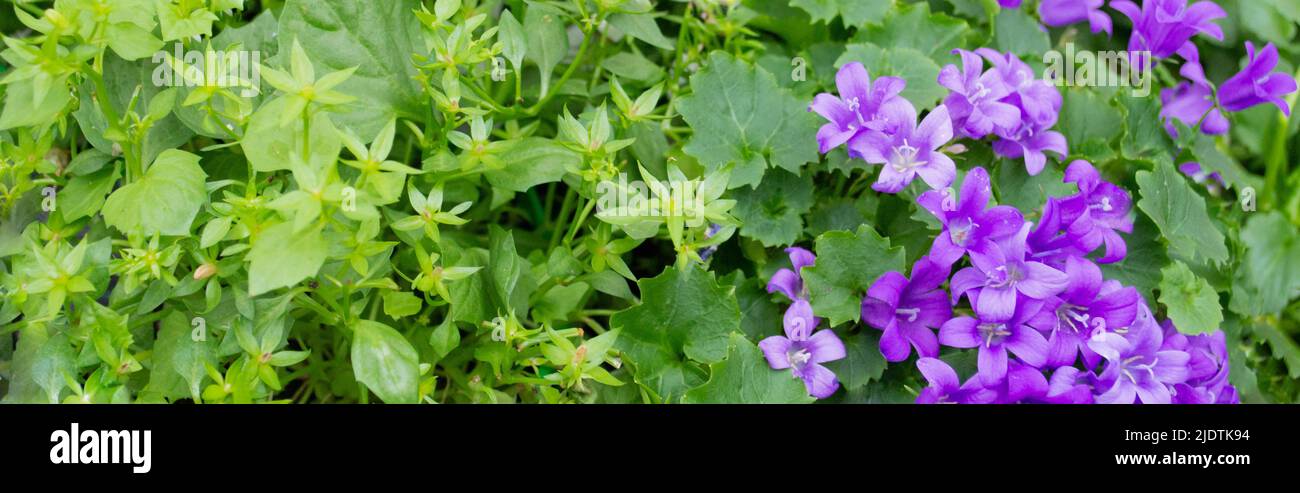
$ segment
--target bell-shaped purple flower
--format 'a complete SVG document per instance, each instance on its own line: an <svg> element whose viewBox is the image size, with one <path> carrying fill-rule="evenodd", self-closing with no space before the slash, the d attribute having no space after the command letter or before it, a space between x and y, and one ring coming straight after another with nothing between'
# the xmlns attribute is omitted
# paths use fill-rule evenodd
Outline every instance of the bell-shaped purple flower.
<svg viewBox="0 0 1300 493"><path fill-rule="evenodd" d="M917 126L914 120L902 123L892 134L873 132L867 134L863 145L856 150L868 163L882 164L878 180L871 188L884 193L898 193L918 175L932 188L939 189L949 186L955 177L956 170L955 163L938 149L953 138L952 124L946 107L941 105L932 110Z"/></svg>
<svg viewBox="0 0 1300 493"><path fill-rule="evenodd" d="M1166 320L1162 325L1164 333L1164 341L1162 349L1183 351L1189 354L1187 382L1173 385L1173 402L1192 404L1226 404L1239 402L1239 397L1235 388L1228 381L1230 364L1228 358L1225 334L1220 330L1213 333L1190 336L1179 333L1171 321Z"/></svg>
<svg viewBox="0 0 1300 493"><path fill-rule="evenodd" d="M1178 133L1173 121L1177 120L1190 127L1195 128L1199 125L1200 132L1211 135L1226 133L1230 125L1227 119L1214 105L1214 94L1210 86L1202 83L1185 81L1174 87L1161 90L1160 97L1162 104L1160 115L1166 122L1166 129L1170 136L1177 138Z"/></svg>
<svg viewBox="0 0 1300 493"><path fill-rule="evenodd" d="M938 78L938 83L952 92L944 99L944 106L948 108L955 130L964 136L975 139L981 139L997 130L1009 130L1018 127L1021 117L1017 106L1000 101L1011 93L1010 89L1001 79L997 71L984 71L982 58L975 53L957 48L953 53L958 54L963 62L960 70L952 63L943 68Z"/></svg>
<svg viewBox="0 0 1300 493"><path fill-rule="evenodd" d="M1168 404L1172 402L1171 386L1185 382L1188 377L1188 364L1190 357L1187 352L1168 349L1162 350L1163 334L1155 323L1136 323L1125 336L1114 332L1098 332L1089 339L1088 346L1107 361L1098 381L1097 389L1104 392L1096 397L1097 403L1130 404L1137 402L1148 404Z"/></svg>
<svg viewBox="0 0 1300 493"><path fill-rule="evenodd" d="M1045 300L1043 309L1030 324L1048 333L1050 348L1045 366L1054 368L1073 365L1082 351L1086 368L1094 368L1100 359L1086 344L1094 330L1110 327L1127 327L1133 324L1137 314L1137 308L1140 296L1135 288L1123 286L1117 281L1103 279L1100 269L1090 261L1079 257L1071 257L1066 261L1065 271L1069 280L1067 289L1056 296Z"/></svg>
<svg viewBox="0 0 1300 493"><path fill-rule="evenodd" d="M1096 375L1071 366L1063 366L1054 371L1049 380L1048 389L1045 396L1036 401L1051 404L1094 404L1094 391L1092 385Z"/></svg>
<svg viewBox="0 0 1300 493"><path fill-rule="evenodd" d="M1019 108L1023 116L1021 120L1027 120L1037 127L1047 128L1055 124L1058 119L1062 103L1062 97L1057 87L1050 82L1036 78L1034 70L1013 53L1003 53L987 48L980 48L975 51L989 61L994 66L989 70L996 74L1010 92L1003 101ZM1015 128L1010 126L1001 135L1006 136L1013 135Z"/></svg>
<svg viewBox="0 0 1300 493"><path fill-rule="evenodd" d="M829 121L821 127L817 135L820 152L824 154L834 148L864 138L867 133L890 131L903 121L915 121L916 111L910 102L899 95L907 83L899 77L878 77L873 85L868 72L861 63L851 62L840 68L835 78L839 97L826 93L818 94L809 108ZM862 157L856 153L854 145L849 145L850 157Z"/></svg>
<svg viewBox="0 0 1300 493"><path fill-rule="evenodd" d="M799 247L790 247L785 249L792 264L792 269L783 268L777 271L767 283L767 293L780 292L792 301L808 299L801 276L802 268L813 265L816 259L814 253Z"/></svg>
<svg viewBox="0 0 1300 493"><path fill-rule="evenodd" d="M786 312L783 320L785 336L771 336L760 341L759 346L771 368L778 370L791 369L794 377L803 380L810 395L819 399L829 397L839 388L839 382L834 373L821 364L845 358L846 352L843 343L831 329L814 331L820 320L814 316L810 304L804 300L796 300Z"/></svg>
<svg viewBox="0 0 1300 493"><path fill-rule="evenodd" d="M1118 232L1131 233L1133 228L1132 199L1123 188L1103 180L1096 168L1086 161L1076 160L1067 167L1063 181L1076 184L1079 193L1059 201L1062 224L1068 225L1069 234L1076 245L1084 252L1090 252L1103 244L1106 248L1104 256L1097 260L1101 263L1112 263L1123 259L1127 252L1127 245Z"/></svg>
<svg viewBox="0 0 1300 493"><path fill-rule="evenodd" d="M1254 45L1247 40L1247 64L1241 71L1228 79L1219 87L1218 94L1220 103L1227 111L1238 111L1264 103L1272 103L1289 116L1289 107L1282 96L1295 92L1297 88L1296 80L1290 75L1273 72L1279 59L1277 48L1271 43L1267 44L1263 50L1256 52Z"/></svg>
<svg viewBox="0 0 1300 493"><path fill-rule="evenodd" d="M938 355L939 343L933 331L939 327L953 315L946 293L940 288L950 273L949 266L939 265L927 258L922 258L914 264L910 281L900 273L892 271L885 273L872 284L861 304L862 321L884 331L879 343L880 351L888 361L897 362L907 360L913 346L920 357L933 357Z"/></svg>
<svg viewBox="0 0 1300 493"><path fill-rule="evenodd" d="M1189 6L1187 0L1144 0L1141 8L1129 0L1111 1L1111 7L1127 16L1133 23L1133 32L1128 45L1129 52L1149 51L1155 57L1164 58L1174 54L1191 42L1190 38L1199 33L1204 34L1214 39L1222 41L1224 36L1222 29L1212 21L1227 16L1226 12L1212 1L1200 1Z"/></svg>
<svg viewBox="0 0 1300 493"><path fill-rule="evenodd" d="M1043 0L1038 7L1039 16L1044 24L1056 27L1064 26L1088 20L1092 34L1104 31L1109 35L1112 31L1112 23L1110 17L1101 10L1105 0Z"/></svg>
<svg viewBox="0 0 1300 493"><path fill-rule="evenodd" d="M997 155L1010 159L1018 159L1023 158L1028 174L1035 177L1046 166L1046 152L1054 152L1061 160L1069 154L1067 141L1063 134L1056 131L1050 130L1051 125L1038 125L1025 120L1021 125L1012 131L999 135L1000 139L994 142L993 149Z"/></svg>
<svg viewBox="0 0 1300 493"><path fill-rule="evenodd" d="M992 193L989 176L983 167L975 167L965 175L960 192L960 202L947 191L926 191L918 197L917 202L943 223L943 230L934 240L928 257L940 265L952 265L968 251L974 251L990 255L995 247L994 241L1009 237L1019 231L1024 221L1020 212L1012 206L997 206L986 209Z"/></svg>
<svg viewBox="0 0 1300 493"><path fill-rule="evenodd" d="M977 295L975 317L966 316L953 318L941 326L939 333L939 342L944 345L959 348L978 348L978 375L985 386L994 386L1006 377L1008 365L1008 350L1022 362L1034 367L1041 367L1045 363L1049 346L1042 333L1026 323L1041 310L1042 302L1027 298L1017 305L1014 313L1007 317L993 316L979 309L978 300L982 295Z"/></svg>
<svg viewBox="0 0 1300 493"><path fill-rule="evenodd" d="M964 385L954 370L947 364L941 360L931 357L918 358L917 367L929 385L919 393L915 402L919 404L985 404L997 402L997 395L996 391L983 387L977 377L970 378Z"/></svg>
<svg viewBox="0 0 1300 493"><path fill-rule="evenodd" d="M951 280L952 295L954 302L962 295L970 296L977 313L990 320L1008 320L1017 310L1018 297L1035 300L1043 300L1061 293L1068 285L1069 278L1065 273L1040 262L1026 259L1026 238L1032 223L1025 223L1016 235L998 243L998 247L987 254L976 252L970 254L973 266L958 271Z"/></svg>

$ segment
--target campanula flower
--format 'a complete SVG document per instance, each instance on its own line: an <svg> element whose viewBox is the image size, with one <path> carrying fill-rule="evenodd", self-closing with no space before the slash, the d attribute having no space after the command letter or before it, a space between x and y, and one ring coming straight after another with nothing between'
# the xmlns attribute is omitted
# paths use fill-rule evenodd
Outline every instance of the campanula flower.
<svg viewBox="0 0 1300 493"><path fill-rule="evenodd" d="M1204 166L1197 162L1187 162L1179 165L1178 168L1182 173L1190 178L1196 183L1204 184L1209 189L1216 192L1227 188L1227 184L1219 172L1206 170Z"/></svg>
<svg viewBox="0 0 1300 493"><path fill-rule="evenodd" d="M1214 105L1214 93L1209 85L1198 82L1188 82L1184 81L1174 87L1162 89L1160 95L1162 106L1159 116L1166 121L1165 129L1171 137L1177 138L1178 133L1173 121L1178 120L1189 127L1196 128L1198 124L1202 133L1213 135L1225 133L1229 128L1229 120Z"/></svg>
<svg viewBox="0 0 1300 493"><path fill-rule="evenodd" d="M1058 295L1045 300L1043 309L1030 324L1048 333L1049 351L1046 364L1049 368L1073 365L1082 350L1086 367L1094 368L1100 358L1085 344L1094 330L1109 327L1126 327L1132 325L1136 318L1140 296L1135 288L1122 286L1116 281L1103 279L1101 270L1089 260L1078 257L1070 257L1066 263L1065 272L1069 279L1068 287Z"/></svg>
<svg viewBox="0 0 1300 493"><path fill-rule="evenodd" d="M835 374L821 364L843 358L847 355L842 341L829 329L813 332L820 321L814 316L810 304L804 300L796 300L786 312L783 320L785 336L772 336L764 339L758 344L771 368L779 370L791 369L794 377L803 380L810 395L819 399L829 397L838 389L839 383Z"/></svg>
<svg viewBox="0 0 1300 493"><path fill-rule="evenodd" d="M1007 374L1009 350L1022 362L1038 368L1044 365L1049 347L1047 341L1041 333L1027 323L1041 308L1042 302L1026 298L1022 303L1017 304L1015 312L1005 317L993 316L979 309L976 302L975 317L965 316L954 318L943 324L939 331L939 342L944 345L959 348L978 348L978 375L985 386L992 386L1001 381ZM974 295L977 299L983 295Z"/></svg>
<svg viewBox="0 0 1300 493"><path fill-rule="evenodd" d="M1151 321L1144 322L1139 321L1124 335L1114 332L1098 332L1089 339L1088 346L1107 360L1096 388L1104 392L1096 397L1097 403L1130 404L1136 402L1148 404L1167 404L1172 402L1171 386L1185 382L1188 377L1189 353L1180 350L1162 349L1163 335L1158 325Z"/></svg>
<svg viewBox="0 0 1300 493"><path fill-rule="evenodd" d="M917 202L941 221L944 230L934 239L929 255L932 260L941 265L952 265L968 251L976 251L990 256L995 248L994 241L1008 237L1018 232L1024 221L1020 212L1012 206L997 206L986 209L992 193L988 172L982 167L975 167L965 174L961 189L959 202L946 191L926 191L918 197Z"/></svg>
<svg viewBox="0 0 1300 493"><path fill-rule="evenodd" d="M915 402L919 404L949 404L954 403L971 404L994 403L997 398L997 393L980 385L979 378L974 377L962 384L956 372L946 363L936 358L930 357L918 358L916 366L929 385L919 393Z"/></svg>
<svg viewBox="0 0 1300 493"><path fill-rule="evenodd" d="M1044 300L1065 290L1069 280L1066 274L1043 263L1026 259L1026 240L1031 224L1026 222L1017 234L1001 242L987 254L976 252L970 254L973 266L961 270L954 274L951 283L953 302L963 295L969 295L977 312L987 320L1008 320L1017 310L1018 299Z"/></svg>
<svg viewBox="0 0 1300 493"><path fill-rule="evenodd" d="M1096 379L1093 374L1071 366L1062 366L1055 370L1048 381L1048 389L1046 393L1039 401L1050 404L1093 404L1095 399L1092 381Z"/></svg>
<svg viewBox="0 0 1300 493"><path fill-rule="evenodd" d="M995 70L984 71L982 58L973 52L957 49L952 52L961 56L962 66L960 70L951 63L942 69L938 78L938 83L952 92L944 99L944 106L948 108L955 130L964 136L975 139L981 139L998 129L1009 130L1017 127L1021 119L1019 107L1000 101L1010 95L1011 91Z"/></svg>
<svg viewBox="0 0 1300 493"><path fill-rule="evenodd" d="M1088 161L1076 160L1067 167L1064 179L1066 183L1073 183L1078 187L1079 193L1060 201L1062 216L1062 224L1066 224L1075 243L1086 253L1104 244L1106 248L1105 253L1097 262L1112 263L1123 259L1127 252L1127 244L1117 232L1131 233L1133 228L1132 199L1124 189L1112 183L1104 181L1097 170Z"/></svg>
<svg viewBox="0 0 1300 493"><path fill-rule="evenodd" d="M1279 58L1277 48L1271 43L1267 44L1262 51L1257 52L1252 42L1246 41L1247 59L1246 66L1238 73L1227 80L1219 87L1218 94L1220 103L1227 111L1239 111L1264 103L1272 103L1289 116L1289 107L1282 96L1295 92L1297 88L1296 80L1290 75L1274 72Z"/></svg>
<svg viewBox="0 0 1300 493"><path fill-rule="evenodd" d="M884 331L879 344L880 351L888 361L897 362L906 360L915 346L918 356L929 357L938 356L939 344L933 331L952 317L952 311L946 294L941 288L950 271L949 266L940 265L924 257L914 264L910 281L899 272L891 271L880 276L869 289L861 305L862 320L872 326Z"/></svg>
<svg viewBox="0 0 1300 493"><path fill-rule="evenodd" d="M830 121L821 127L817 135L820 153L825 153L848 142L850 157L860 157L852 143L863 138L870 132L890 131L903 121L915 121L916 111L911 103L899 95L907 83L899 77L878 77L873 84L866 69L861 63L853 62L842 66L835 77L839 97L824 92L816 96L810 109Z"/></svg>
<svg viewBox="0 0 1300 493"><path fill-rule="evenodd" d="M808 296L805 290L801 276L802 268L815 264L815 255L808 250L798 247L790 247L785 249L792 264L792 269L782 268L774 274L767 285L767 293L780 292L792 301L807 300Z"/></svg>
<svg viewBox="0 0 1300 493"><path fill-rule="evenodd" d="M1016 106L1022 113L1022 121L1029 121L1038 126L1050 127L1057 121L1062 104L1062 97L1057 87L1048 81L1035 78L1035 70L1012 53L1003 53L987 48L980 48L975 51L989 61L992 65L991 72L995 73L1010 92L1003 101ZM1015 132L1003 133L1005 137ZM1013 126L1007 130L1016 130Z"/></svg>
<svg viewBox="0 0 1300 493"><path fill-rule="evenodd" d="M947 108L941 105L932 110L917 126L915 119L902 122L892 134L869 132L858 150L863 159L870 163L881 165L878 181L871 188L884 193L898 193L918 175L932 188L941 189L950 185L955 177L956 170L955 163L938 149L953 138L953 129Z"/></svg>
<svg viewBox="0 0 1300 493"><path fill-rule="evenodd" d="M1105 0L1044 0L1039 4L1038 12L1043 24L1056 27L1064 26L1088 20L1092 34L1104 31L1109 35L1112 31L1112 22L1110 17L1101 10Z"/></svg>
<svg viewBox="0 0 1300 493"><path fill-rule="evenodd" d="M1174 54L1190 42L1191 37L1199 33L1220 41L1224 39L1224 32L1213 21L1228 15L1221 7L1210 1L1200 1L1189 6L1187 0L1144 0L1141 8L1129 0L1111 1L1111 7L1127 16L1133 24L1133 31L1128 46L1129 52L1149 51L1155 57L1164 58Z"/></svg>
<svg viewBox="0 0 1300 493"><path fill-rule="evenodd" d="M1177 403L1200 404L1217 404L1238 403L1239 399L1236 389L1228 382L1229 364L1225 335L1221 330L1211 334L1187 335L1179 333L1171 321L1166 320L1162 325L1164 333L1164 343L1162 348L1183 351L1189 354L1187 382L1173 385L1173 401Z"/></svg>
<svg viewBox="0 0 1300 493"><path fill-rule="evenodd" d="M1041 172L1046 164L1046 152L1052 152L1063 158L1069 153L1067 141L1063 134L1056 131L1050 130L1051 124L1045 125L1035 124L1025 120L1019 127L1012 131L1004 134L1000 134L1000 139L994 142L993 149L997 155L1011 159L1023 158L1029 175L1034 176Z"/></svg>

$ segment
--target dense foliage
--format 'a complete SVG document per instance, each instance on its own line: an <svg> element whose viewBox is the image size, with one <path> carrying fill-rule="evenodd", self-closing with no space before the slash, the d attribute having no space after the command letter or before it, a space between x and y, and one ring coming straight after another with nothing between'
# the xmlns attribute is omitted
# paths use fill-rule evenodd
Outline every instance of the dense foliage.
<svg viewBox="0 0 1300 493"><path fill-rule="evenodd" d="M0 60L0 394L5 402L713 403L880 402L1300 402L1300 170L1294 169L1300 121L1292 121L1300 9L1283 0L1025 0L6 0L0 13L5 45Z"/></svg>

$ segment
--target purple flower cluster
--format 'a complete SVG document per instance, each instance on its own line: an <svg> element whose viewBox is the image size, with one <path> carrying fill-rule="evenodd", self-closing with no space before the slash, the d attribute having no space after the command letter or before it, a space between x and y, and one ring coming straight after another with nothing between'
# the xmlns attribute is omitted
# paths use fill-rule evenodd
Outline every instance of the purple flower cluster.
<svg viewBox="0 0 1300 493"><path fill-rule="evenodd" d="M952 125L961 136L973 139L994 135L993 149L999 156L1015 159L1023 158L1029 173L1036 176L1046 164L1045 152L1050 151L1063 157L1069 153L1064 135L1050 129L1057 123L1063 98L1057 88L1047 81L1036 79L1032 68L1013 54L996 52L985 47L973 52L958 49L953 51L961 57L962 66L947 65L941 71L937 82L951 92L943 102L952 116ZM983 63L987 60L991 66L985 71Z"/></svg>
<svg viewBox="0 0 1300 493"><path fill-rule="evenodd" d="M1104 250L1097 262L1121 260L1125 255L1124 239L1117 233L1131 230L1131 199L1124 189L1103 180L1090 163L1075 160L1067 169L1065 180L1078 186L1073 196L1049 198L1038 226L1024 220L1020 212L1006 206L986 207L991 192L986 171L974 167L963 180L960 204L945 211L936 192L923 193L917 202L937 216L945 227L926 256L915 264L910 282L898 272L886 273L874 283L862 305L863 322L885 331L879 348L889 361L904 361L909 355L903 339L917 349L917 366L929 385L918 397L918 403L1229 403L1237 401L1235 389L1227 382L1228 362L1223 333L1193 336L1180 335L1169 321L1159 324L1136 289L1105 278L1090 254ZM977 373L962 383L954 370L938 358L938 345L977 350ZM948 281L951 298L942 289L947 266L968 257L970 265L956 271ZM953 311L963 297L969 301L969 314L964 310ZM930 329L938 325L937 346Z"/></svg>

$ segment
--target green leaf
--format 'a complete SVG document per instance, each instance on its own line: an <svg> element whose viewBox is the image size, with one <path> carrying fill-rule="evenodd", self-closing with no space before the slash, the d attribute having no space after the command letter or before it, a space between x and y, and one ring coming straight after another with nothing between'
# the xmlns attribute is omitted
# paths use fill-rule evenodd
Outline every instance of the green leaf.
<svg viewBox="0 0 1300 493"><path fill-rule="evenodd" d="M916 105L918 109L933 108L948 91L936 82L941 69L937 63L923 53L908 47L892 47L885 49L871 43L849 44L844 52L835 63L836 68L853 61L862 63L873 80L882 76L895 76L905 79L907 83L901 95Z"/></svg>
<svg viewBox="0 0 1300 493"><path fill-rule="evenodd" d="M717 363L726 357L728 334L740 328L740 315L735 296L731 289L718 284L712 273L692 267L684 272L670 267L659 276L639 281L642 303L614 314L610 321L611 328L623 328L616 347L633 363L637 382L649 388L666 401L673 400L704 381L704 372L697 364Z"/></svg>
<svg viewBox="0 0 1300 493"><path fill-rule="evenodd" d="M548 5L539 3L530 3L526 11L523 27L529 49L525 57L539 67L541 79L540 94L545 95L549 90L552 71L568 53L569 43L562 11Z"/></svg>
<svg viewBox="0 0 1300 493"><path fill-rule="evenodd" d="M1041 209L1049 197L1066 197L1074 194L1077 189L1075 185L1063 181L1063 172L1060 167L1046 166L1038 175L1030 176L1021 160L999 159L993 181L999 203L1013 206L1023 211L1032 211Z"/></svg>
<svg viewBox="0 0 1300 493"><path fill-rule="evenodd" d="M1154 292L1158 287L1162 277L1160 269L1170 263L1166 247L1160 243L1157 227L1147 217L1139 215L1135 221L1133 232L1124 237L1127 247L1127 255L1119 262L1099 265L1106 279L1116 280L1127 286L1133 286L1150 302L1155 302Z"/></svg>
<svg viewBox="0 0 1300 493"><path fill-rule="evenodd" d="M498 23L498 38L502 45L502 54L512 65L517 74L521 74L523 61L527 50L526 38L522 27L511 11L507 9L502 11Z"/></svg>
<svg viewBox="0 0 1300 493"><path fill-rule="evenodd" d="M351 350L351 360L356 380L362 383L386 403L417 403L419 394L419 367L418 355L414 347L396 330L384 324L368 320L360 320L353 327L353 338Z"/></svg>
<svg viewBox="0 0 1300 493"><path fill-rule="evenodd" d="M739 333L732 333L729 338L727 358L723 361L710 365L711 373L708 382L686 392L683 403L716 404L791 404L810 403L816 400L809 395L803 382L791 374L792 370L772 370L758 347Z"/></svg>
<svg viewBox="0 0 1300 493"><path fill-rule="evenodd" d="M76 376L75 357L69 337L61 333L50 334L50 330L43 324L33 324L19 333L18 341L12 357L7 392L2 402L7 403L57 403L66 386L65 375Z"/></svg>
<svg viewBox="0 0 1300 493"><path fill-rule="evenodd" d="M801 272L815 313L828 319L829 325L833 327L860 318L861 300L872 283L882 274L889 271L904 271L905 254L902 247L890 247L890 239L883 238L871 227L863 225L856 232L840 231L827 232L817 238L815 249L817 257L815 265L803 268Z"/></svg>
<svg viewBox="0 0 1300 493"><path fill-rule="evenodd" d="M289 101L285 98L276 98L265 104L254 113L250 121L248 131L240 142L241 147L256 171L263 173L290 169L292 165L292 155L302 155L304 130L302 118L295 118L284 126L280 125L281 117L288 108ZM316 112L313 116L310 125L308 168L318 170L333 166L343 146L342 141L336 128L325 112Z"/></svg>
<svg viewBox="0 0 1300 493"><path fill-rule="evenodd" d="M632 37L664 50L675 50L676 42L665 37L657 24L653 15L645 13L616 13L608 16L608 22L615 27Z"/></svg>
<svg viewBox="0 0 1300 493"><path fill-rule="evenodd" d="M131 102L135 99L134 113L143 115L158 95L167 89L153 82L155 73L159 66L147 58L130 62L110 53L104 56L103 76L107 94L100 94L89 78L83 81L78 90L79 108L73 114L84 136L97 150L110 155L121 155L121 148L107 137L108 125L101 108L106 98L121 115ZM177 148L189 141L193 134L176 115L169 114L148 127L142 147L138 150L141 162L146 163L152 162L165 150Z"/></svg>
<svg viewBox="0 0 1300 493"><path fill-rule="evenodd" d="M389 291L383 294L383 309L385 314L396 319L413 315L418 314L423 306L422 300L413 293L409 292L395 291Z"/></svg>
<svg viewBox="0 0 1300 493"><path fill-rule="evenodd" d="M1191 335L1215 332L1220 328L1223 318L1218 295L1208 282L1197 276L1182 262L1176 260L1162 270L1159 301L1166 307L1168 315L1180 332Z"/></svg>
<svg viewBox="0 0 1300 493"><path fill-rule="evenodd" d="M766 247L791 245L800 238L803 228L802 215L808 212L813 204L813 187L811 173L803 177L781 170L773 170L757 188L742 188L735 193L735 216L744 223L739 232L742 236L758 240Z"/></svg>
<svg viewBox="0 0 1300 493"><path fill-rule="evenodd" d="M1057 129L1065 136L1073 155L1085 156L1093 162L1102 162L1108 157L1113 156L1115 152L1110 144L1123 130L1125 116L1121 110L1113 105L1111 101L1090 88L1072 87L1062 90L1063 101L1060 119Z"/></svg>
<svg viewBox="0 0 1300 493"><path fill-rule="evenodd" d="M783 312L781 308L771 301L771 295L765 291L765 283L758 277L746 279L739 283L736 289L737 299L742 316L741 327L743 333L752 340L759 341L771 335L779 335L783 329Z"/></svg>
<svg viewBox="0 0 1300 493"><path fill-rule="evenodd" d="M894 9L887 14L882 22L868 26L853 37L853 42L865 42L894 49L899 48L911 48L932 59L948 55L952 48L961 46L970 29L965 21L951 17L945 14L931 14L928 2L896 4Z"/></svg>
<svg viewBox="0 0 1300 493"><path fill-rule="evenodd" d="M591 289L588 284L581 282L576 282L571 284L554 286L545 293L533 308L533 317L537 322L548 323L567 320L571 314L582 307L582 303Z"/></svg>
<svg viewBox="0 0 1300 493"><path fill-rule="evenodd" d="M148 236L158 233L164 235L188 235L192 224L198 212L208 199L205 181L207 175L199 164L200 157L183 151L171 149L163 152L139 180L113 192L106 201L102 211L106 224L126 233L138 233Z"/></svg>
<svg viewBox="0 0 1300 493"><path fill-rule="evenodd" d="M1173 143L1169 137L1159 116L1160 106L1159 99L1154 97L1139 98L1126 95L1119 95L1120 107L1126 111L1124 136L1121 140L1121 148L1124 156L1133 159L1139 159L1157 156L1169 156L1173 154Z"/></svg>
<svg viewBox="0 0 1300 493"><path fill-rule="evenodd" d="M361 136L373 136L392 119L402 117L422 121L427 111L427 101L416 78L419 74L411 59L412 54L427 54L419 21L411 13L419 3L413 0L391 0L373 3L364 3L351 0L288 0L284 5L280 20L280 53L288 54L294 38L298 40L315 65L316 73L321 74L356 67L356 72L336 89L342 92L357 97L357 101L347 106L349 111L332 115L335 122Z"/></svg>
<svg viewBox="0 0 1300 493"><path fill-rule="evenodd" d="M858 333L841 337L844 343L846 351L846 358L825 363L826 367L834 372L846 390L854 390L865 386L872 381L880 379L886 369L887 363L879 349L879 333L875 331L865 330Z"/></svg>
<svg viewBox="0 0 1300 493"><path fill-rule="evenodd" d="M47 91L40 100L36 100L36 91L32 80L25 80L8 84L8 88L5 92L5 99L3 110L0 114L0 131L20 127L43 126L54 122L58 114L71 101L71 93L64 88L68 78L64 77L48 83L54 88Z"/></svg>
<svg viewBox="0 0 1300 493"><path fill-rule="evenodd" d="M189 397L197 402L200 398L203 380L207 378L206 365L215 365L215 340L205 325L203 333L196 333L190 321L182 313L174 311L163 318L153 349L151 372L146 391L155 391L169 399Z"/></svg>
<svg viewBox="0 0 1300 493"><path fill-rule="evenodd" d="M694 136L683 149L702 163L710 174L731 162L737 166L731 175L729 187L757 186L767 168L780 167L797 175L804 164L818 159L816 136L818 125L815 116L807 111L806 105L778 85L773 75L760 68L754 68L728 54L714 51L706 68L691 77L692 94L681 98L678 108L683 117L694 131Z"/></svg>
<svg viewBox="0 0 1300 493"><path fill-rule="evenodd" d="M106 197L116 182L120 174L116 167L108 167L90 174L76 176L71 179L65 189L57 195L58 208L65 221L73 221L79 218L92 216L101 209Z"/></svg>
<svg viewBox="0 0 1300 493"><path fill-rule="evenodd" d="M315 276L325 261L328 246L319 228L295 234L293 222L283 222L265 229L255 239L248 257L250 262L249 271L249 296L255 296L278 288L292 286L308 278Z"/></svg>
<svg viewBox="0 0 1300 493"><path fill-rule="evenodd" d="M860 27L867 23L881 20L891 9L894 0L875 0L871 1L855 0L791 0L790 5L796 6L809 13L813 21L818 21L829 24L834 17L840 16L846 27Z"/></svg>
<svg viewBox="0 0 1300 493"><path fill-rule="evenodd" d="M1027 14L1021 9L1003 9L994 20L995 29L994 40L997 51L1014 53L1025 59L1038 58L1050 48L1050 40L1048 34L1039 22Z"/></svg>
<svg viewBox="0 0 1300 493"><path fill-rule="evenodd" d="M537 137L527 137L516 142L507 149L502 156L505 168L487 171L484 175L493 186L517 192L525 192L536 185L560 181L568 172L577 172L582 158L575 152L559 144L553 140Z"/></svg>
<svg viewBox="0 0 1300 493"><path fill-rule="evenodd" d="M1279 312L1287 306L1288 301L1300 296L1300 233L1281 213L1270 211L1250 217L1241 233L1241 239L1247 247L1248 254L1244 258L1241 273L1248 285L1254 288L1252 293L1233 292L1233 296L1253 296L1261 308L1262 314Z"/></svg>
<svg viewBox="0 0 1300 493"><path fill-rule="evenodd" d="M1216 262L1225 262L1229 255L1224 238L1207 213L1204 199L1193 190L1185 178L1167 161L1160 161L1153 171L1137 171L1136 177L1141 197L1136 204L1159 228L1173 253L1187 260L1207 259Z"/></svg>

